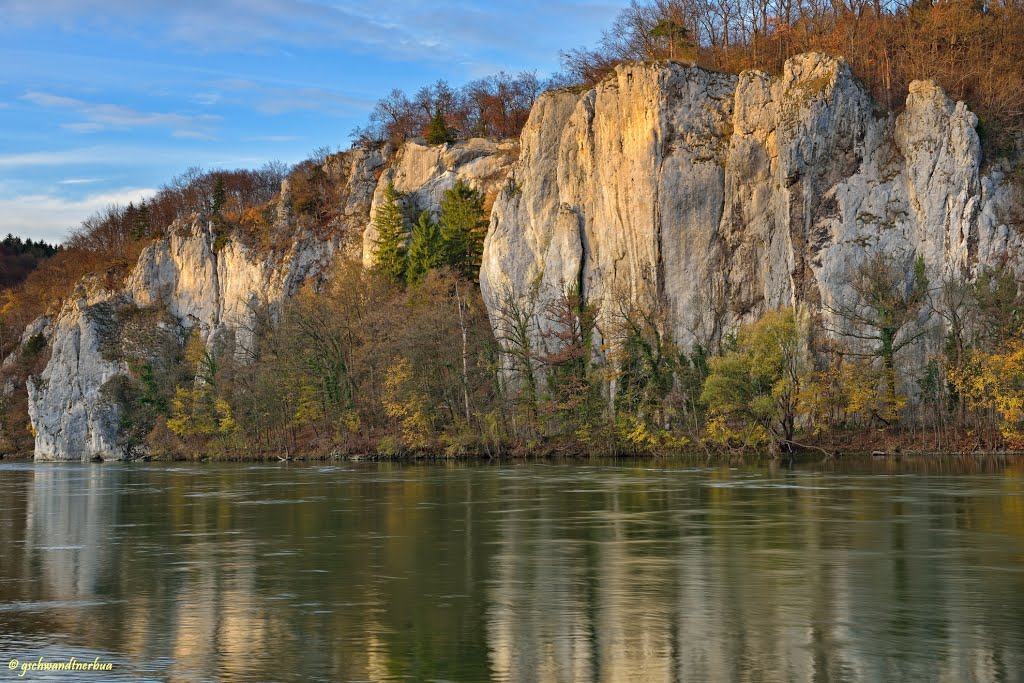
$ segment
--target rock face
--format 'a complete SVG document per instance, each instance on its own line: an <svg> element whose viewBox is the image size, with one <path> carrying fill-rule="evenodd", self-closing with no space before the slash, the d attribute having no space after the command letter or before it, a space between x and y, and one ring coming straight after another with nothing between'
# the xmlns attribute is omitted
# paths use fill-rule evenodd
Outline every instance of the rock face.
<svg viewBox="0 0 1024 683"><path fill-rule="evenodd" d="M535 105L522 137L522 152L493 208L481 274L481 288L495 323L505 300L533 309L567 285L574 285L608 317L610 301L637 296L645 287L669 304L678 341L705 343L772 308L793 304L827 315L828 304L849 298L850 271L873 250L882 250L910 273L919 255L933 281L950 272L968 273L981 263L1019 253L1020 237L1004 220L1009 194L998 168L983 177L975 116L930 82L913 82L904 111L897 118L880 113L842 60L807 53L789 60L779 79L754 70L736 77L671 63L621 65L591 92L549 92Z"/></svg>
<svg viewBox="0 0 1024 683"><path fill-rule="evenodd" d="M599 308L599 320L607 320L616 301L654 294L669 305L674 335L681 343L709 342L769 309L794 304L826 317L831 303L850 299L849 272L870 253L881 249L910 273L919 256L934 282L945 273L964 273L1004 257L1021 258L1021 204L998 164L983 172L975 116L928 81L912 83L904 111L897 117L880 113L843 61L811 53L791 59L778 79L756 71L730 76L674 63L624 64L589 93L557 91L539 97L518 145L476 140L435 148L413 141L398 149L356 150L329 158L322 169L337 187L338 220L324 231L298 227L284 199L278 205L276 230L287 237L278 249L259 249L218 232L200 216L174 224L165 239L146 247L121 292L84 289L52 319L41 319L32 330L49 338L51 357L41 376L29 380L29 403L38 459L117 459L129 456L120 440L120 408L104 397L103 385L128 371L124 361L107 352L122 309L164 310L183 328L198 329L209 344L224 338L243 346L253 307L276 304L307 283L316 283L339 256L372 263L376 237L372 219L389 182L405 195L408 212L438 211L443 193L461 178L481 189L493 205L480 282L493 321L498 322L505 301L514 301L543 323L542 302L571 284Z"/></svg>
<svg viewBox="0 0 1024 683"><path fill-rule="evenodd" d="M104 357L103 348L113 333L114 296L105 291L92 291L65 303L56 319L50 343L52 347L51 359L40 376L30 378L27 384L29 413L35 435L35 458L41 460L88 460L93 458L118 459L124 456L117 442L117 428L120 418L119 406L103 398L101 389L108 380L128 371L123 362L114 361Z"/></svg>
<svg viewBox="0 0 1024 683"><path fill-rule="evenodd" d="M340 246L340 239L321 240L301 235L285 254L255 254L236 241L228 240L218 248L213 224L198 219L172 225L171 236L145 249L126 284L126 291L139 307L164 306L188 327L198 327L203 337L210 340L226 332L245 332L257 306L274 303L294 294L305 281L325 274Z"/></svg>
<svg viewBox="0 0 1024 683"><path fill-rule="evenodd" d="M74 299L66 302L54 320L45 316L33 323L22 342L39 333L48 339L52 354L43 373L28 380L29 412L35 434L35 458L42 460L124 459L133 455L120 437L121 408L104 393L103 386L130 370L114 351L125 310L165 310L183 329L196 329L208 343L231 342L237 351L248 347L253 312L262 305L274 306L306 285L320 282L338 258L357 260L363 257L372 208L378 204L388 181L409 194L411 209L437 211L443 193L461 177L493 195L515 157L516 142L471 141L432 148L412 141L401 148L357 149L328 158L322 169L335 187L338 219L324 231L299 227L289 210L290 184L283 183L274 230L287 236L284 247L275 250L252 247L229 235L219 237L213 223L200 216L178 221L167 229L167 237L145 247L121 291L111 292L83 285Z"/></svg>

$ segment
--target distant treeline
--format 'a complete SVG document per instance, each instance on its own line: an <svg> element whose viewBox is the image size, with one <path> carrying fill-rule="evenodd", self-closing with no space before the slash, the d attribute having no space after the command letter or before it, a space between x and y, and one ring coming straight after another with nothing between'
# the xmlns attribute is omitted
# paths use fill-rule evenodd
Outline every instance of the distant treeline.
<svg viewBox="0 0 1024 683"><path fill-rule="evenodd" d="M6 288L13 287L19 284L46 259L54 255L60 247L41 240L34 242L31 238L25 239L9 234L0 244L0 288Z"/></svg>

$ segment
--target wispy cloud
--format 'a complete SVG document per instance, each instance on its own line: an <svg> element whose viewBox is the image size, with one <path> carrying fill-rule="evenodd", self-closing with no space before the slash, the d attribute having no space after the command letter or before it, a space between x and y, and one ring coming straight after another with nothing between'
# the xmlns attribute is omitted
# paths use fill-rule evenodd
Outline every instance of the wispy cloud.
<svg viewBox="0 0 1024 683"><path fill-rule="evenodd" d="M126 30L146 28L146 37L190 45L204 52L231 51L244 48L266 51L269 44L275 52L280 44L313 47L325 47L345 43L358 47L389 48L399 57L422 57L435 48L410 27L398 25L380 12L367 12L362 4L348 0L325 3L314 0L289 0L242 2L235 0L215 0L169 3L164 0L15 0L4 3L6 20L14 25L108 26L112 23Z"/></svg>
<svg viewBox="0 0 1024 683"><path fill-rule="evenodd" d="M289 135L266 135L262 136L254 136L243 139L248 142L258 142L281 143L292 142L301 139L299 136Z"/></svg>
<svg viewBox="0 0 1024 683"><path fill-rule="evenodd" d="M195 115L172 113L147 112L119 104L92 103L77 99L45 92L30 91L21 96L22 100L47 108L55 108L72 110L87 120L82 122L67 124L63 127L74 132L87 133L108 129L127 129L143 126L150 126L171 128L175 131L196 131L207 135L210 126L221 120L220 116L207 114Z"/></svg>
<svg viewBox="0 0 1024 683"><path fill-rule="evenodd" d="M108 192L93 194L77 201L46 194L35 194L6 197L0 197L0 234L12 233L55 241L61 241L67 237L69 231L91 215L112 204L124 204L154 195L155 190L151 188L124 188Z"/></svg>
<svg viewBox="0 0 1024 683"><path fill-rule="evenodd" d="M92 184L103 181L99 178L71 178L58 181L59 184L64 185L79 185Z"/></svg>
<svg viewBox="0 0 1024 683"><path fill-rule="evenodd" d="M213 140L214 138L212 135L198 131L192 130L173 130L172 136L179 139L206 140Z"/></svg>
<svg viewBox="0 0 1024 683"><path fill-rule="evenodd" d="M105 125L94 122L80 122L78 123L61 124L61 128L76 133L86 134L99 132L105 129Z"/></svg>
<svg viewBox="0 0 1024 683"><path fill-rule="evenodd" d="M101 148L81 148L65 150L8 154L0 154L0 168L16 168L56 166L91 163L103 160L105 153ZM105 154L109 159L109 153Z"/></svg>
<svg viewBox="0 0 1024 683"><path fill-rule="evenodd" d="M369 111L373 106L373 101L318 87L285 87L246 79L228 79L215 84L228 92L243 93L257 111L265 114L276 115L303 110L314 110L328 113L347 114Z"/></svg>

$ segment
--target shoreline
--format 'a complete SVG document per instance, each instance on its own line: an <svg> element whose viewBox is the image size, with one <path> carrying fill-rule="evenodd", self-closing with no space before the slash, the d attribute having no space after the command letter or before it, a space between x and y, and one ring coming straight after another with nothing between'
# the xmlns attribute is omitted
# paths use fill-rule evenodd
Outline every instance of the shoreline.
<svg viewBox="0 0 1024 683"><path fill-rule="evenodd" d="M474 455L450 456L426 453L395 455L366 454L304 455L285 457L273 455L242 456L162 457L142 457L130 459L54 460L38 460L31 454L0 454L0 462L55 464L77 463L88 464L120 463L125 464L145 463L162 464L171 463L220 464L274 464L343 462L348 463L435 464L527 463L558 462L565 464L588 464L594 462L668 462L689 463L700 462L708 465L773 463L779 465L876 461L887 462L899 462L904 460L993 459L1011 460L1024 459L1024 450L980 450L968 451L946 450L898 450L890 452L855 450L826 454L814 449L802 449L789 453L758 451L732 452L724 451L698 452L635 453L614 455L576 452L568 453L504 454L500 456Z"/></svg>

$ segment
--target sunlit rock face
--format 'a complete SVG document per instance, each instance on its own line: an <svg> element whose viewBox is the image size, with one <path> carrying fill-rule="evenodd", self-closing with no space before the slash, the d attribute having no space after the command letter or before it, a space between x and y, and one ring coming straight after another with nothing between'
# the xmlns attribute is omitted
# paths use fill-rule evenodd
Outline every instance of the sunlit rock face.
<svg viewBox="0 0 1024 683"><path fill-rule="evenodd" d="M909 274L920 255L933 282L949 273L969 273L980 264L1019 253L1020 239L1006 218L1010 195L997 164L983 176L976 118L963 103L953 103L932 82L914 82L900 116L882 114L842 60L811 53L791 58L778 79L753 70L735 77L673 63L623 64L593 90L580 94L565 91L545 94L535 106L522 136L522 151L495 203L484 254L480 285L495 323L505 299L534 310L566 286L578 285L585 299L598 305L606 319L615 303L649 290L669 303L678 341L705 343L772 308L793 304L826 316L830 303L850 299L849 274L871 251L882 250Z"/></svg>

